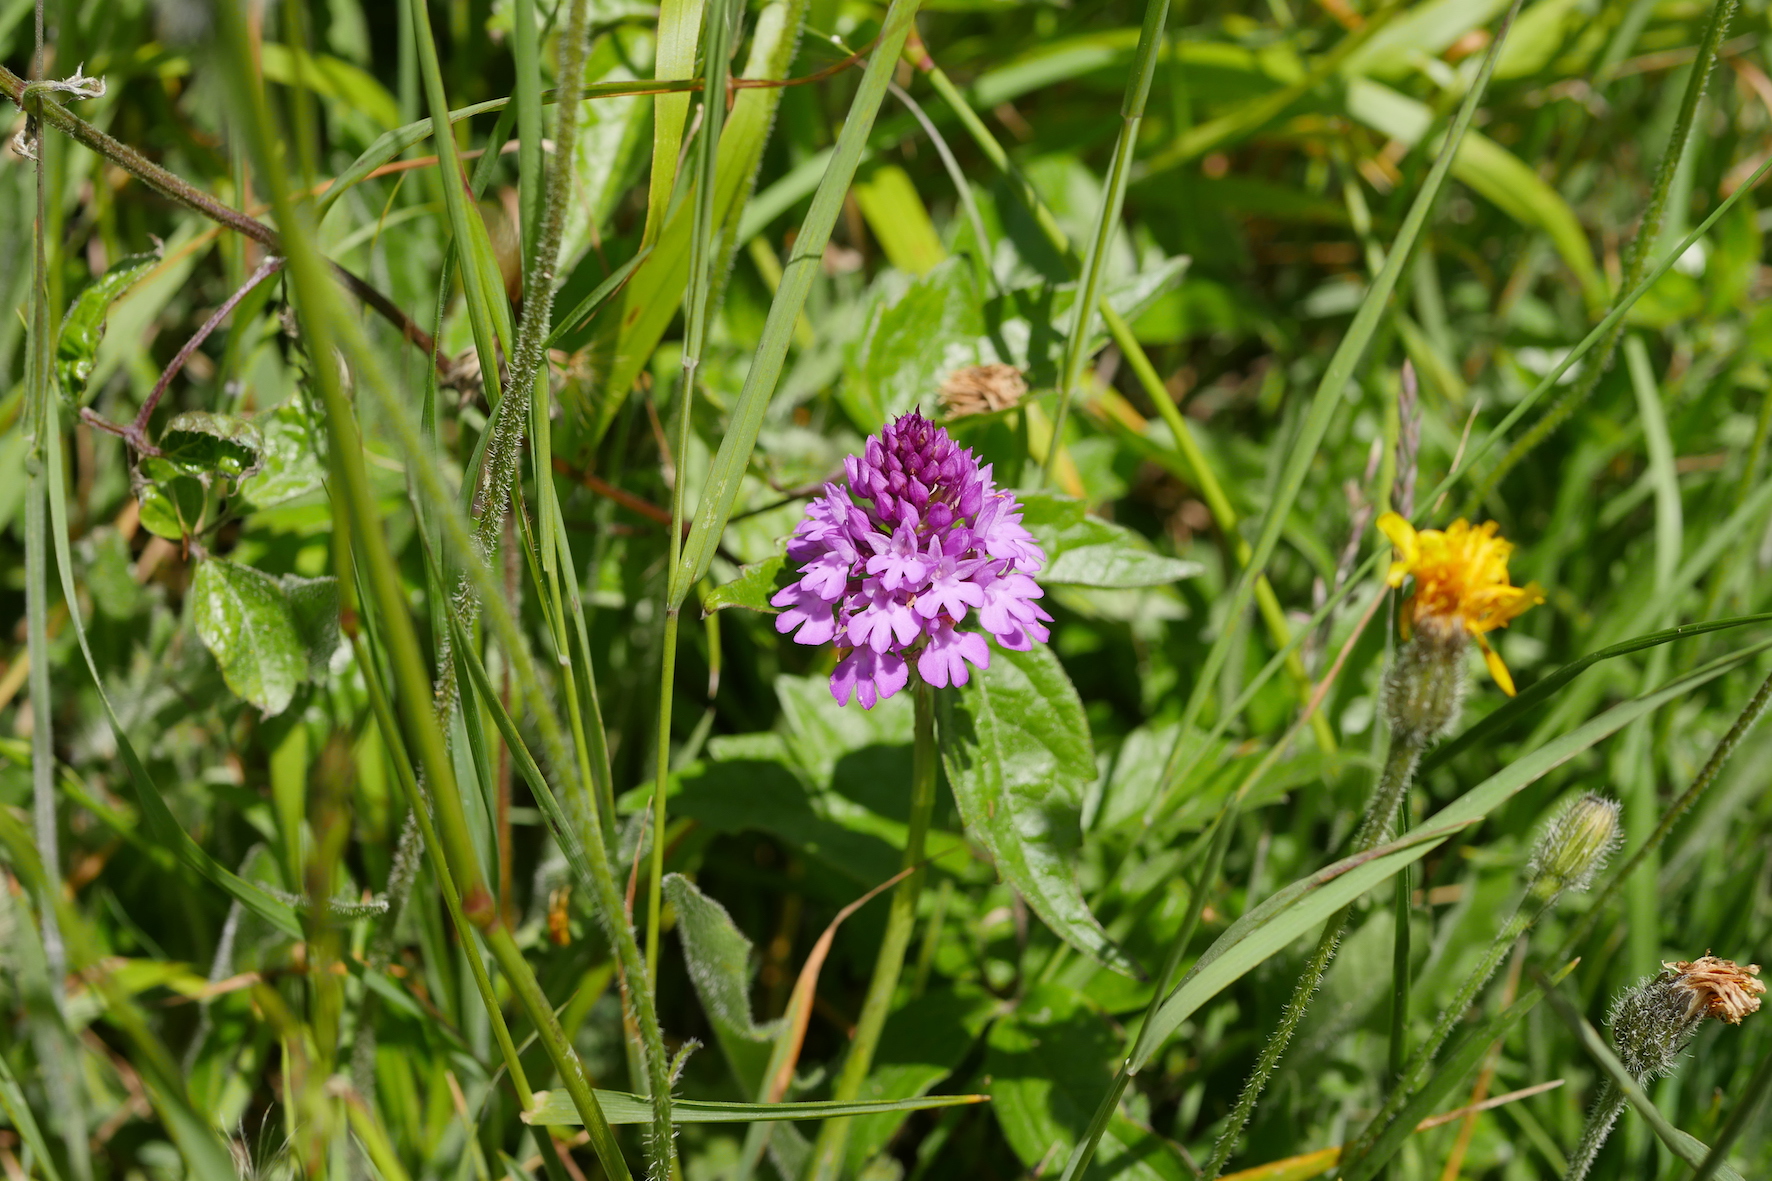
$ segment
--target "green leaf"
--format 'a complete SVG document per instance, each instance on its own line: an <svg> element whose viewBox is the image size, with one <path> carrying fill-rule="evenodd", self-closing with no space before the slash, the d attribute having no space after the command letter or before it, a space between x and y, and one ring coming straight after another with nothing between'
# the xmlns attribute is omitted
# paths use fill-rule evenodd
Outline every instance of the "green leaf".
<svg viewBox="0 0 1772 1181"><path fill-rule="evenodd" d="M949 371L998 358L981 356L978 346L986 325L973 268L960 259L949 259L908 283L902 274L889 273L876 282L874 300L846 368L847 379L838 387L837 396L854 425L866 434L876 432L890 419L920 406L932 412L940 382Z"/></svg>
<svg viewBox="0 0 1772 1181"><path fill-rule="evenodd" d="M857 204L891 265L907 273L918 275L927 274L948 256L928 211L908 173L901 167L889 164L873 168L864 179L858 179L852 188Z"/></svg>
<svg viewBox="0 0 1772 1181"><path fill-rule="evenodd" d="M664 222L677 173L678 159L691 97L690 93L657 95L653 100L654 112L652 165L643 241L648 244L655 240ZM693 77L704 6L702 0L662 0L658 11L657 44L654 56L654 77L659 80L679 80Z"/></svg>
<svg viewBox="0 0 1772 1181"><path fill-rule="evenodd" d="M159 461L183 476L204 477L214 474L240 478L254 474L260 467L266 441L257 427L249 420L236 416L196 411L177 415L164 429L157 444L161 452Z"/></svg>
<svg viewBox="0 0 1772 1181"><path fill-rule="evenodd" d="M872 1069L856 1098L865 1101L890 1101L918 1097L948 1078L970 1051L994 1014L1002 1007L1000 1001L977 986L960 983L953 989L931 992L906 1003L890 1015L882 1034ZM851 1125L848 1153L849 1175L859 1176L865 1163L884 1148L905 1120L907 1113L884 1111L861 1117Z"/></svg>
<svg viewBox="0 0 1772 1181"><path fill-rule="evenodd" d="M318 682L327 675L331 658L339 645L340 598L337 577L306 578L285 573L278 581L287 599L290 615L306 653L308 679Z"/></svg>
<svg viewBox="0 0 1772 1181"><path fill-rule="evenodd" d="M693 985L720 1047L745 1093L758 1094L780 1022L759 1026L752 1019L749 996L752 971L752 943L735 925L727 911L680 874L670 874L662 881L665 895L676 912L676 926Z"/></svg>
<svg viewBox="0 0 1772 1181"><path fill-rule="evenodd" d="M299 399L293 398L257 417L254 421L260 440L259 464L255 473L241 480L239 495L254 509L264 509L316 491L323 485L324 470L315 448L316 431L308 411Z"/></svg>
<svg viewBox="0 0 1772 1181"><path fill-rule="evenodd" d="M1029 652L993 651L989 668L973 674L966 687L938 695L939 738L943 761L968 834L991 854L1001 875L1060 938L1118 972L1137 976L1140 968L1111 941L1085 902L1072 864L1081 841L1080 821L1084 790L1098 777L1088 725L1075 689L1049 648L1037 644Z"/></svg>
<svg viewBox="0 0 1772 1181"><path fill-rule="evenodd" d="M761 561L742 566L736 578L713 589L702 600L703 617L717 611L735 607L772 614L780 612L768 601L780 589L793 581L784 554L777 554Z"/></svg>
<svg viewBox="0 0 1772 1181"><path fill-rule="evenodd" d="M326 54L312 54L273 42L264 42L260 47L262 69L267 80L290 86L305 86L318 96L336 100L340 110L358 112L368 116L384 130L399 126L398 106L394 98L372 75L349 63Z"/></svg>
<svg viewBox="0 0 1772 1181"><path fill-rule="evenodd" d="M1275 893L1227 929L1198 960L1152 1018L1154 1033L1136 1067L1144 1066L1174 1031L1206 1002L1258 964L1321 924L1328 916L1436 848L1458 830L1479 821L1525 787L1629 724L1747 661L1772 644L1768 639L1670 681L1655 691L1616 706L1560 738L1512 762L1425 822L1424 826L1405 839L1340 861Z"/></svg>
<svg viewBox="0 0 1772 1181"><path fill-rule="evenodd" d="M214 656L230 689L271 717L286 709L309 670L308 649L283 585L263 572L222 559L211 558L198 563L191 587L192 609L198 634Z"/></svg>
<svg viewBox="0 0 1772 1181"><path fill-rule="evenodd" d="M153 534L174 541L182 541L196 529L202 518L207 494L199 480L184 476L172 476L166 479L145 482L139 491L140 523ZM155 461L144 461L144 470Z"/></svg>
<svg viewBox="0 0 1772 1181"><path fill-rule="evenodd" d="M1032 493L1023 495L1023 524L1033 533L1047 554L1048 564L1037 580L1044 584L1064 584L1113 589L1125 589L1162 585L1198 575L1204 569L1197 563L1156 554L1146 540L1128 528L1087 515L1087 504L1082 500L1049 493Z"/></svg>
<svg viewBox="0 0 1772 1181"><path fill-rule="evenodd" d="M846 1116L862 1116L891 1111L909 1112L989 1102L989 1096L967 1094L930 1096L881 1102L812 1102L769 1104L708 1102L674 1099L672 1105L672 1123L737 1123L818 1120ZM597 1089L594 1093L610 1125L650 1123L652 1116L651 1101L641 1095ZM521 1117L526 1124L546 1126L578 1126L582 1121L565 1091L537 1091L535 1107Z"/></svg>
<svg viewBox="0 0 1772 1181"><path fill-rule="evenodd" d="M1048 983L1033 988L1013 1012L996 1023L989 1036L985 1070L989 1077L994 1114L1011 1147L1029 1169L1062 1164L1086 1128L1113 1075L1113 1066L1123 1046L1107 1019L1080 993L1064 985ZM1117 1111L1101 1138L1086 1177L1091 1181L1178 1181L1190 1175L1171 1146Z"/></svg>
<svg viewBox="0 0 1772 1181"><path fill-rule="evenodd" d="M55 370L65 404L72 407L86 403L87 383L92 373L98 348L103 338L110 305L162 262L158 255L138 255L124 258L108 269L82 291L64 317L56 343Z"/></svg>

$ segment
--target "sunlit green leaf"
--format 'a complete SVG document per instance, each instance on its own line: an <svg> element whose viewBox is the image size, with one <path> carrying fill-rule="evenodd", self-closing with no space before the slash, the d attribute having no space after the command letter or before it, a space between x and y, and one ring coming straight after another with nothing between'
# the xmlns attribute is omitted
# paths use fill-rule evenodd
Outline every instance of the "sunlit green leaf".
<svg viewBox="0 0 1772 1181"><path fill-rule="evenodd" d="M1075 854L1081 841L1080 821L1084 788L1097 777L1090 733L1080 700L1056 657L1042 644L1025 653L993 649L989 669L974 672L965 688L942 693L937 704L942 758L969 835L989 851L1001 875L1060 938L1116 970L1136 976L1140 968L1110 939L1089 909L1076 879Z"/></svg>

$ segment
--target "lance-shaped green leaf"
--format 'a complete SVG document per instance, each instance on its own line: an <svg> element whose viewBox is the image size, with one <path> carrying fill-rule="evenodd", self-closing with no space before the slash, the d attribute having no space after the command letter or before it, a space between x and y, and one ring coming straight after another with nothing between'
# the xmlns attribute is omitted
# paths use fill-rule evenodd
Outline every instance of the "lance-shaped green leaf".
<svg viewBox="0 0 1772 1181"><path fill-rule="evenodd" d="M1476 823L1528 785L1630 723L1736 667L1772 645L1770 639L1738 651L1673 680L1653 692L1616 706L1567 734L1518 759L1439 812L1406 839L1340 861L1275 893L1225 931L1194 965L1153 1017L1154 1033L1134 1068L1141 1068L1188 1017L1235 980L1326 920L1328 916L1421 858L1461 828Z"/></svg>
<svg viewBox="0 0 1772 1181"><path fill-rule="evenodd" d="M96 354L104 335L107 317L112 303L143 278L162 261L157 255L137 255L122 259L84 289L66 313L56 341L55 370L65 404L71 407L85 404L87 391L86 387L94 366Z"/></svg>
<svg viewBox="0 0 1772 1181"><path fill-rule="evenodd" d="M751 1015L749 995L752 970L752 943L735 925L727 911L680 874L667 875L662 887L677 916L677 930L694 987L725 1057L746 1093L757 1094L780 1022L756 1025Z"/></svg>
<svg viewBox="0 0 1772 1181"><path fill-rule="evenodd" d="M1140 967L1113 942L1087 907L1073 865L1081 840L1080 821L1084 790L1098 776L1088 725L1080 699L1056 657L1042 644L1026 652L993 650L989 668L974 672L965 688L941 694L938 705L939 737L943 761L968 834L988 850L1003 877L1058 936L1110 968L1129 975L1139 975Z"/></svg>
<svg viewBox="0 0 1772 1181"><path fill-rule="evenodd" d="M1049 563L1038 579L1041 583L1074 585L1113 589L1126 589L1162 585L1198 575L1203 569L1198 563L1157 554L1146 540L1126 527L1087 515L1087 504L1080 499L1048 493L1025 494L1023 522L1044 548Z"/></svg>
<svg viewBox="0 0 1772 1181"><path fill-rule="evenodd" d="M988 1096L972 1094L927 1096L879 1102L813 1102L766 1104L674 1100L672 1107L672 1124L701 1123L747 1123L765 1121L803 1121L900 1111L907 1112L990 1102ZM597 1089L594 1093L610 1125L648 1123L652 1119L650 1101L641 1095ZM521 1117L525 1123L543 1126L574 1126L581 1122L568 1096L563 1091L540 1091L535 1094L536 1106Z"/></svg>

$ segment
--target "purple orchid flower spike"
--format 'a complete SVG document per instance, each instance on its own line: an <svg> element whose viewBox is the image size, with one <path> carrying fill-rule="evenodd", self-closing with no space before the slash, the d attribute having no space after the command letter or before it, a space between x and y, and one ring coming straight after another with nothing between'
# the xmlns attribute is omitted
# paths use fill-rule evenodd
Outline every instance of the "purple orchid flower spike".
<svg viewBox="0 0 1772 1181"><path fill-rule="evenodd" d="M969 618L1008 650L1024 650L1047 639L1050 616L1033 601L1044 594L1031 576L1044 566L1045 554L1021 522L1021 507L1012 493L995 488L990 468L915 410L894 420L845 461L848 490L832 484L811 504L786 549L801 577L771 599L782 610L775 627L803 644L837 643L842 656L830 682L834 697L845 706L854 697L865 709L907 687L912 669L930 686L965 685L973 668L988 668L991 651L982 633L958 629Z"/></svg>

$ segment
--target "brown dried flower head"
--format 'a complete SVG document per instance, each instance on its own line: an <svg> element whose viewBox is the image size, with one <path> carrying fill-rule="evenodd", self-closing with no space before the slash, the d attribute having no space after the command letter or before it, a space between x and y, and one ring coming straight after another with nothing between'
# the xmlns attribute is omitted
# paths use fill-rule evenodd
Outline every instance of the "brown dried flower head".
<svg viewBox="0 0 1772 1181"><path fill-rule="evenodd" d="M960 417L1009 409L1017 405L1028 389L1021 372L1015 366L999 363L960 368L948 374L939 389L940 400L949 417Z"/></svg>
<svg viewBox="0 0 1772 1181"><path fill-rule="evenodd" d="M1744 1016L1757 1011L1761 1006L1760 996L1766 992L1766 985L1756 978L1761 971L1758 964L1742 965L1707 954L1696 961L1662 965L1676 974L1672 985L1687 996L1689 1014L1695 1016L1701 1011L1732 1024L1739 1024Z"/></svg>

